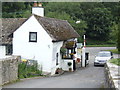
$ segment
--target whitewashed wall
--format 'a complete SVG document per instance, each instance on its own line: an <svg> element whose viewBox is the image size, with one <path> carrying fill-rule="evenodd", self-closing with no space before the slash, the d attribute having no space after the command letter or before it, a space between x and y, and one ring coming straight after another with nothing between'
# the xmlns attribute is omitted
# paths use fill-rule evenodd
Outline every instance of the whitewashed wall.
<svg viewBox="0 0 120 90"><path fill-rule="evenodd" d="M38 62L41 66L42 63L42 68L44 72L51 72L51 67L52 63L51 65L53 46L52 40L51 38L39 23L34 16L31 16L23 25L14 32L13 41L13 55L20 55L23 57L21 58L29 59L38 60ZM37 32L37 43L33 42L29 42L29 32Z"/></svg>
<svg viewBox="0 0 120 90"><path fill-rule="evenodd" d="M63 59L62 68L64 71L69 71L69 68L71 68L73 72L73 69L73 60L71 59ZM68 66L68 62L71 62L72 64L71 66Z"/></svg>
<svg viewBox="0 0 120 90"><path fill-rule="evenodd" d="M52 63L51 67L52 65L51 70L51 75L55 74L55 72L57 68L61 68L61 60L60 49L63 45L63 41L59 42L57 42L53 43L53 50L52 59ZM58 65L56 65L56 61L57 59L56 55L58 52Z"/></svg>
<svg viewBox="0 0 120 90"><path fill-rule="evenodd" d="M6 52L6 50L5 46L0 45L0 58L5 58Z"/></svg>

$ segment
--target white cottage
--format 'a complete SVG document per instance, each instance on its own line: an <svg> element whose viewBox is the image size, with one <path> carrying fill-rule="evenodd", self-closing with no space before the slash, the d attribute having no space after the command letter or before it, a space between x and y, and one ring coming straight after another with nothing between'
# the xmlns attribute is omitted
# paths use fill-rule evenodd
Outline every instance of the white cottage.
<svg viewBox="0 0 120 90"><path fill-rule="evenodd" d="M2 34L4 44L1 45L0 48L3 49L4 55L5 53L5 48L7 49L8 46L8 52L13 55L20 55L21 57L26 59L37 60L39 65L42 67L42 71L45 72L52 74L55 74L55 72L57 68L61 68L63 67L61 55L60 51L61 47L63 47L66 41L72 41L76 42L76 38L79 37L79 36L75 30L72 27L66 20L60 20L53 18L44 17L44 9L41 7L40 7L37 6L32 8L32 14L28 19L22 18L3 19L3 36ZM5 42L6 41L8 42ZM75 48L74 49L75 51Z"/></svg>
<svg viewBox="0 0 120 90"><path fill-rule="evenodd" d="M1 27L2 27L0 31L0 59L3 58L10 57L8 56L12 55L13 51L13 44L12 43L13 33L16 29L17 31L17 27L18 29L20 25L21 26L24 22L26 19L24 18L4 18L0 19L2 23Z"/></svg>

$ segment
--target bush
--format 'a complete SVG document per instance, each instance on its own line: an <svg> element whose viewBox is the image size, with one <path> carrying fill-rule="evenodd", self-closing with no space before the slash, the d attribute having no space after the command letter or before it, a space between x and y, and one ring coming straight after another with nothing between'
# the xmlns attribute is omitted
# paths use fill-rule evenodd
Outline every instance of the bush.
<svg viewBox="0 0 120 90"><path fill-rule="evenodd" d="M116 46L116 42L112 41L113 40L106 41L94 40L90 39L86 39L86 45L110 45L114 46L112 45Z"/></svg>
<svg viewBox="0 0 120 90"><path fill-rule="evenodd" d="M118 37L117 46L119 53L120 51L120 30L118 32ZM118 27L120 28L120 26Z"/></svg>
<svg viewBox="0 0 120 90"><path fill-rule="evenodd" d="M113 50L108 50L106 51L111 51L113 53L120 54L120 51L119 53L118 49L111 49Z"/></svg>
<svg viewBox="0 0 120 90"><path fill-rule="evenodd" d="M65 54L66 50L67 49L62 47L60 50L60 53Z"/></svg>
<svg viewBox="0 0 120 90"><path fill-rule="evenodd" d="M38 70L37 65L30 65L26 64L29 62L20 62L18 66L18 77L19 79L24 78L34 77L37 76L41 76L42 72L43 71Z"/></svg>
<svg viewBox="0 0 120 90"><path fill-rule="evenodd" d="M109 62L117 65L120 66L120 58L116 59L109 60L111 61Z"/></svg>

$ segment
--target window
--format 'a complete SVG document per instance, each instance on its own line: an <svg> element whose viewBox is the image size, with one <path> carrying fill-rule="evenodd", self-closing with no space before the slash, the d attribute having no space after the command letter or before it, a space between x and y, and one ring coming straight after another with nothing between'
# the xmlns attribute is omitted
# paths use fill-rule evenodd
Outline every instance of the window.
<svg viewBox="0 0 120 90"><path fill-rule="evenodd" d="M110 53L106 53L102 52L104 53L98 53L98 56L101 57L110 57L112 55Z"/></svg>
<svg viewBox="0 0 120 90"><path fill-rule="evenodd" d="M58 65L58 53L56 53L56 65Z"/></svg>
<svg viewBox="0 0 120 90"><path fill-rule="evenodd" d="M75 53L75 49L74 48L72 49L66 49L66 52L64 53L62 53L62 59L73 59L73 54Z"/></svg>
<svg viewBox="0 0 120 90"><path fill-rule="evenodd" d="M29 42L37 42L37 32L29 32Z"/></svg>
<svg viewBox="0 0 120 90"><path fill-rule="evenodd" d="M12 45L6 45L6 55L12 55L13 49L12 50Z"/></svg>

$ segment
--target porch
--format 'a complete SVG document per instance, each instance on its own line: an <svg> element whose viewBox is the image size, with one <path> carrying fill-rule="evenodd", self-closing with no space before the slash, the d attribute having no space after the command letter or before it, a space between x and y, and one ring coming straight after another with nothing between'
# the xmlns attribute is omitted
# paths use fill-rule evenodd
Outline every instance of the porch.
<svg viewBox="0 0 120 90"><path fill-rule="evenodd" d="M77 69L81 67L81 61L80 63L81 59L80 61L81 57L81 50L79 49L78 51L77 46L77 42L73 41L70 41L66 42L64 47L62 47L60 53L61 51L61 57L62 65L62 69L65 71L75 71Z"/></svg>

